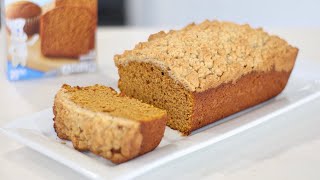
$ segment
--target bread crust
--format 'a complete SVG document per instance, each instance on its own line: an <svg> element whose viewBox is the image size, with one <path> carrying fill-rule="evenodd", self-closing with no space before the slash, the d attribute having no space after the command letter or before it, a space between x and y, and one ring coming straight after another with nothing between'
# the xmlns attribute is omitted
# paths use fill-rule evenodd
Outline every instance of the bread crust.
<svg viewBox="0 0 320 180"><path fill-rule="evenodd" d="M274 66L273 70L265 72L254 71L243 76L234 82L224 83L215 88L211 88L203 92L193 92L194 102L194 107L192 115L191 127L190 131L184 133L189 135L192 131L223 118L263 102L276 96L281 93L286 86L295 63L298 53L298 49L281 61L286 61L291 64L291 69L288 71L276 71Z"/></svg>
<svg viewBox="0 0 320 180"><path fill-rule="evenodd" d="M191 123L191 129L187 132L183 132L187 135L191 133L192 131L214 122L218 120L253 106L263 102L276 96L284 89L288 81L289 75L290 77L290 72L284 72L271 71L269 72L253 72L244 76L239 79L235 83L229 82L231 83L222 84L216 88L212 88L206 91L198 93L193 93L194 101L194 106Z"/></svg>
<svg viewBox="0 0 320 180"><path fill-rule="evenodd" d="M80 151L86 151L88 150L117 164L122 163L155 149L159 144L164 134L167 117L166 115L158 119L147 122L137 121L109 116L108 113L96 113L80 107L71 101L70 102L66 89L62 88L55 97L53 109L54 117L54 128L59 138L72 141L74 148Z"/></svg>

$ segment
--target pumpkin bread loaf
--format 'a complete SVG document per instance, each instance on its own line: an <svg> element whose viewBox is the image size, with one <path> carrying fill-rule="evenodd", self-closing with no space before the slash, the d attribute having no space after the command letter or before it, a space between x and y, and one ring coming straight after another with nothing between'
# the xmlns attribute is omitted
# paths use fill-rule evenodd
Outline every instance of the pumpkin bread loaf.
<svg viewBox="0 0 320 180"><path fill-rule="evenodd" d="M164 134L167 116L165 111L143 103L138 100L129 98L118 94L112 89L108 87L98 85L86 87L72 87L68 85L64 85L56 95L53 108L54 114L54 128L59 138L72 141L74 148L80 151L84 151L89 150L98 155L110 160L114 163L121 163L148 152L156 148L160 142Z"/></svg>
<svg viewBox="0 0 320 180"><path fill-rule="evenodd" d="M187 135L194 130L237 112L267 100L279 94L285 87L296 60L298 49L290 45L285 41L276 36L272 36L260 29L254 29L247 25L239 25L227 22L206 21L198 25L192 24L180 30L166 33L162 31L149 37L147 42L140 43L132 50L126 51L121 55L116 55L114 59L120 75L119 86L121 92L128 96L136 98L160 108L167 110L168 116L167 125Z"/></svg>
<svg viewBox="0 0 320 180"><path fill-rule="evenodd" d="M74 58L78 58L82 55L88 54L90 51L94 49L96 24L97 19L93 16L91 11L84 7L62 6L64 7L58 7L51 10L44 14L41 18L40 28L41 42L41 48L42 54L48 57L59 57Z"/></svg>

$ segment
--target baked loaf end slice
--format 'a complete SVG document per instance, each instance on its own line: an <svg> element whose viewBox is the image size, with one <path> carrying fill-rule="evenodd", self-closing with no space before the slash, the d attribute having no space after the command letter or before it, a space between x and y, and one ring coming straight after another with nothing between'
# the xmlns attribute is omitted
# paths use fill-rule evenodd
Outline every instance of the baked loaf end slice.
<svg viewBox="0 0 320 180"><path fill-rule="evenodd" d="M64 6L62 7L58 7L51 10L44 14L41 18L40 28L41 44L41 51L43 55L50 57L58 57L77 58L82 55L89 53L94 47L95 39L96 21L97 21L91 11L84 7L78 7Z"/></svg>
<svg viewBox="0 0 320 180"><path fill-rule="evenodd" d="M159 109L147 104L143 103L138 100L119 95L116 91L108 87L98 85L86 87L72 87L64 84L55 97L53 110L54 114L54 128L59 138L72 141L74 148L80 151L84 151L88 150L94 153L112 161L114 163L121 163L148 152L156 148L163 137L167 118L166 111Z"/></svg>
<svg viewBox="0 0 320 180"><path fill-rule="evenodd" d="M126 51L121 55L116 55L114 59L119 71L120 78L119 85L121 92L131 97L136 98L160 108L167 110L168 118L167 125L187 135L194 130L225 117L274 97L284 89L294 65L298 51L299 50L278 37L269 35L261 29L254 29L247 25L239 25L227 22L206 21L198 25L192 24L180 30L158 33L150 36L147 42L140 43L132 50Z"/></svg>

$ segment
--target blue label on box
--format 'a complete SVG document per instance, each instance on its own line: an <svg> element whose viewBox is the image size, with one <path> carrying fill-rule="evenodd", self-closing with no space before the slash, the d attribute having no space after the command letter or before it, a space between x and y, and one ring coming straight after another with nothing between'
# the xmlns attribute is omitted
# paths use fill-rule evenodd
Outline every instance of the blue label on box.
<svg viewBox="0 0 320 180"><path fill-rule="evenodd" d="M21 65L16 66L18 67L13 67L11 62L8 62L7 67L8 69L7 73L8 77L9 80L13 81L20 80L24 80L36 78L40 78L44 76L44 73L36 70L31 69L26 67L22 67Z"/></svg>

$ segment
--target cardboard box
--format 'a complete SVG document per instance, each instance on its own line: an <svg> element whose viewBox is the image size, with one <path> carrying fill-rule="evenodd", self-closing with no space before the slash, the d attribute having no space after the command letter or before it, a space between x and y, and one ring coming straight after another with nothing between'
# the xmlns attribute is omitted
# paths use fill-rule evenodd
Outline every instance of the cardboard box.
<svg viewBox="0 0 320 180"><path fill-rule="evenodd" d="M92 72L96 70L96 45L95 41L97 25L97 0L3 0L2 9L2 27L6 32L6 42L7 66L6 70L8 79L12 81L71 74L73 73Z"/></svg>

